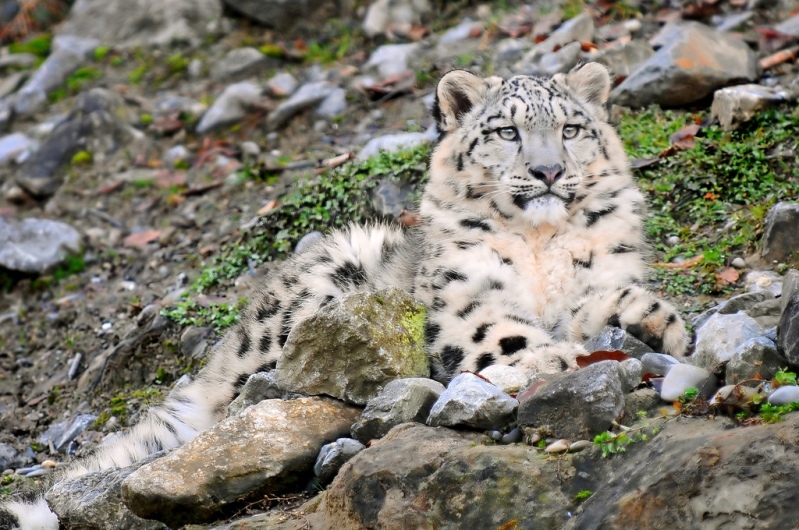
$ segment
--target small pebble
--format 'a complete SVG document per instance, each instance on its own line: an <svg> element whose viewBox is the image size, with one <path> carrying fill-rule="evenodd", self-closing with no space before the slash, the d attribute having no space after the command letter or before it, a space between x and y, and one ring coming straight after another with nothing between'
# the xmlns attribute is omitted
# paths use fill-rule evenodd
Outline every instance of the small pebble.
<svg viewBox="0 0 799 530"><path fill-rule="evenodd" d="M9 468L10 469L6 469L2 472L2 476L7 476L12 475L14 474L14 470Z"/></svg>
<svg viewBox="0 0 799 530"><path fill-rule="evenodd" d="M569 452L578 452L590 447L594 444L588 440L580 440L573 443L569 446Z"/></svg>
<svg viewBox="0 0 799 530"><path fill-rule="evenodd" d="M673 247L677 245L681 242L680 238L677 236L669 236L667 239L666 243L671 247Z"/></svg>
<svg viewBox="0 0 799 530"><path fill-rule="evenodd" d="M740 257L736 257L736 258L732 260L731 264L734 268L739 269L744 269L746 266L744 259Z"/></svg>
<svg viewBox="0 0 799 530"><path fill-rule="evenodd" d="M542 438L542 436L537 432L536 432L531 435L530 435L528 440L527 443L532 445L533 444L537 444Z"/></svg>
<svg viewBox="0 0 799 530"><path fill-rule="evenodd" d="M501 441L503 444L511 444L520 442L522 439L522 433L518 427L513 429L508 433L502 436Z"/></svg>
<svg viewBox="0 0 799 530"><path fill-rule="evenodd" d="M568 451L571 445L569 441L564 439L560 439L550 444L545 448L545 452L549 454L560 453Z"/></svg>
<svg viewBox="0 0 799 530"><path fill-rule="evenodd" d="M489 437L493 440L495 441L499 441L503 438L503 434L499 431L497 430L493 430L488 433Z"/></svg>
<svg viewBox="0 0 799 530"><path fill-rule="evenodd" d="M52 472L52 468L42 468L31 472L25 475L27 479L28 478L32 478L40 476L48 475Z"/></svg>
<svg viewBox="0 0 799 530"><path fill-rule="evenodd" d="M42 462L41 466L44 468L53 468L57 466L57 463L53 460L49 459Z"/></svg>
<svg viewBox="0 0 799 530"><path fill-rule="evenodd" d="M25 476L30 473L37 470L41 469L41 466L37 465L29 467L25 467L16 469L15 473L16 475Z"/></svg>
<svg viewBox="0 0 799 530"><path fill-rule="evenodd" d="M773 405L785 405L792 402L799 402L799 386L781 386L771 393L768 398L768 402Z"/></svg>
<svg viewBox="0 0 799 530"><path fill-rule="evenodd" d="M663 400L671 402L681 397L687 388L698 388L703 395L709 395L716 389L716 378L709 372L702 368L686 364L676 364L669 372L664 379L660 393Z"/></svg>

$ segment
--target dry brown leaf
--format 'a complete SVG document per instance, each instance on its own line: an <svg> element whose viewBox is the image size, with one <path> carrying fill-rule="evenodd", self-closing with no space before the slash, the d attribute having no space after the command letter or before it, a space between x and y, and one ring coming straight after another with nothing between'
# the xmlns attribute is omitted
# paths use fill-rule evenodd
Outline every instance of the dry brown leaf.
<svg viewBox="0 0 799 530"><path fill-rule="evenodd" d="M717 275L718 278L723 281L730 284L735 284L738 280L740 276L739 272L733 268L726 268Z"/></svg>
<svg viewBox="0 0 799 530"><path fill-rule="evenodd" d="M123 240L123 246L129 248L141 248L154 241L159 237L161 232L158 230L146 230L141 232L135 233L128 236Z"/></svg>
<svg viewBox="0 0 799 530"><path fill-rule="evenodd" d="M576 360L578 367L582 368L602 361L611 360L620 362L633 358L619 350L605 351L599 350L593 352L589 355L577 357Z"/></svg>

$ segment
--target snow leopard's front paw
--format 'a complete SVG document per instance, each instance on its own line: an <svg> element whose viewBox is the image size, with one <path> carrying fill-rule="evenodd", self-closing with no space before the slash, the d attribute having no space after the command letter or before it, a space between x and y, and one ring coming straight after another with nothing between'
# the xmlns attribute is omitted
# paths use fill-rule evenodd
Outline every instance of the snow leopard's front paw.
<svg viewBox="0 0 799 530"><path fill-rule="evenodd" d="M660 299L645 289L635 286L619 290L616 295L616 309L608 319L608 323L622 328L657 351L677 357L681 357L686 353L690 340L683 321L676 310L671 304Z"/></svg>
<svg viewBox="0 0 799 530"><path fill-rule="evenodd" d="M555 373L576 370L578 367L576 361L577 357L589 354L581 344L573 342L560 342L551 345L543 346L533 349L525 351L521 357L517 367L531 375L539 373Z"/></svg>

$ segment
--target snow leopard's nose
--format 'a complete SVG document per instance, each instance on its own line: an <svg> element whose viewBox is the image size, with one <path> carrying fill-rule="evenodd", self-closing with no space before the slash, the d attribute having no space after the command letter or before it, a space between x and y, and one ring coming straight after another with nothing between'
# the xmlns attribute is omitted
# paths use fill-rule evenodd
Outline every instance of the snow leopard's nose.
<svg viewBox="0 0 799 530"><path fill-rule="evenodd" d="M552 166L539 166L533 169L533 168L528 169L528 171L532 177L544 183L550 188L557 180L561 178L564 172L564 168L559 163Z"/></svg>

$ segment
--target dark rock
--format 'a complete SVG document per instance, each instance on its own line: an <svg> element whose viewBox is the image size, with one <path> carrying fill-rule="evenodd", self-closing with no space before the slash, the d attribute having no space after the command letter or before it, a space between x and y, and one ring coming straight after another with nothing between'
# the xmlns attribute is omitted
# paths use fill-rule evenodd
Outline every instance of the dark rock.
<svg viewBox="0 0 799 530"><path fill-rule="evenodd" d="M778 324L781 312L782 301L781 298L773 298L757 303L744 312L754 319L764 329L773 327Z"/></svg>
<svg viewBox="0 0 799 530"><path fill-rule="evenodd" d="M574 496L562 493L558 474L532 447L524 445L496 445L481 434L429 427L416 424L406 424L395 428L384 438L358 454L344 466L328 489L323 508L329 528L341 529L382 528L409 529L413 528L474 529L516 528L557 529L564 524L572 507Z"/></svg>
<svg viewBox="0 0 799 530"><path fill-rule="evenodd" d="M780 350L792 365L799 365L799 293L794 293L783 310L777 330L778 344Z"/></svg>
<svg viewBox="0 0 799 530"><path fill-rule="evenodd" d="M761 255L764 259L771 261L784 262L796 257L799 246L799 203L780 202L773 206L767 215L765 232L762 240Z"/></svg>
<svg viewBox="0 0 799 530"><path fill-rule="evenodd" d="M766 381L771 380L779 368L786 365L786 359L778 353L776 343L764 337L756 337L745 342L737 348L730 358L725 370L727 384L736 384L748 380L761 380Z"/></svg>
<svg viewBox="0 0 799 530"><path fill-rule="evenodd" d="M338 2L330 0L222 0L224 4L243 15L260 24L279 31L284 31L290 28L295 21L313 18L328 18L326 17L319 17L318 13L326 11L331 16L336 16L341 13Z"/></svg>
<svg viewBox="0 0 799 530"><path fill-rule="evenodd" d="M678 106L694 102L708 96L716 89L742 81L754 81L757 77L757 57L744 42L696 22L685 22L675 27L672 38L667 40L668 44L664 46L634 71L612 92L611 99L615 104L638 107L655 103L664 106Z"/></svg>
<svg viewBox="0 0 799 530"><path fill-rule="evenodd" d="M0 473L4 470L21 466L20 456L17 450L7 443L0 443Z"/></svg>
<svg viewBox="0 0 799 530"><path fill-rule="evenodd" d="M274 371L272 372L258 372L250 375L244 385L241 389L239 394L228 406L228 417L240 414L244 409L268 399L289 399L301 396L298 394L291 394L281 389L277 383Z"/></svg>
<svg viewBox="0 0 799 530"><path fill-rule="evenodd" d="M459 375L452 379L447 388L440 396L431 409L427 422L430 426L464 426L479 429L495 429L507 426L513 419L514 414L519 404L517 400L511 397L492 384L474 374L466 372Z"/></svg>
<svg viewBox="0 0 799 530"><path fill-rule="evenodd" d="M657 390L650 388L641 388L625 396L625 403L620 422L625 425L631 425L640 420L638 413L642 411L647 413L647 415L657 412L663 405L660 395Z"/></svg>
<svg viewBox="0 0 799 530"><path fill-rule="evenodd" d="M373 439L381 438L397 425L402 423L413 422L423 423L427 420L430 410L445 388L438 382L423 378L403 378L389 382L380 394L369 401L359 420L352 427L351 436L363 443L367 443Z"/></svg>
<svg viewBox="0 0 799 530"><path fill-rule="evenodd" d="M209 346L208 339L212 336L213 332L212 328L203 327L189 326L182 332L180 340L180 351L183 356L201 360L205 355Z"/></svg>
<svg viewBox="0 0 799 530"><path fill-rule="evenodd" d="M521 402L518 415L518 424L523 427L528 426L547 431L553 435L574 440L591 436L606 431L621 413L624 405L624 393L620 383L618 362L614 361L602 361L565 375L539 387L532 396L525 399Z"/></svg>
<svg viewBox="0 0 799 530"><path fill-rule="evenodd" d="M327 484L334 478L342 466L353 457L365 448L365 445L358 441L350 438L341 438L333 442L322 447L314 465L314 473L318 479L323 484Z"/></svg>
<svg viewBox="0 0 799 530"><path fill-rule="evenodd" d="M641 359L645 353L653 352L652 348L619 327L605 326L599 333L599 334L585 342L585 347L588 352L601 351L611 351L618 350L634 358Z"/></svg>
<svg viewBox="0 0 799 530"><path fill-rule="evenodd" d="M423 327L426 313L406 292L392 288L368 294L358 293L334 300L321 309L314 315L296 324L289 335L278 363L276 376L279 385L286 390L312 395L325 394L362 406L379 394L390 381L401 378L429 376L429 361L424 349Z"/></svg>
<svg viewBox="0 0 799 530"><path fill-rule="evenodd" d="M412 210L414 206L413 196L416 191L415 187L409 184L397 182L396 180L389 178L385 178L380 180L376 187L374 187L370 194L372 208L379 215L395 218L404 210Z"/></svg>
<svg viewBox="0 0 799 530"><path fill-rule="evenodd" d="M82 239L80 234L72 227L64 223L43 219L29 218L18 221L6 221L0 216L0 267L26 273L44 273L53 269L60 265L71 255L80 254L82 247Z"/></svg>
<svg viewBox="0 0 799 530"><path fill-rule="evenodd" d="M680 363L677 359L667 354L653 353L645 353L641 359L642 365L642 370L644 374L662 375L666 375L673 366Z"/></svg>
<svg viewBox="0 0 799 530"><path fill-rule="evenodd" d="M78 414L68 420L54 424L38 437L37 441L46 446L52 445L56 451L63 451L68 448L69 443L73 440L91 425L98 418L92 414Z"/></svg>

